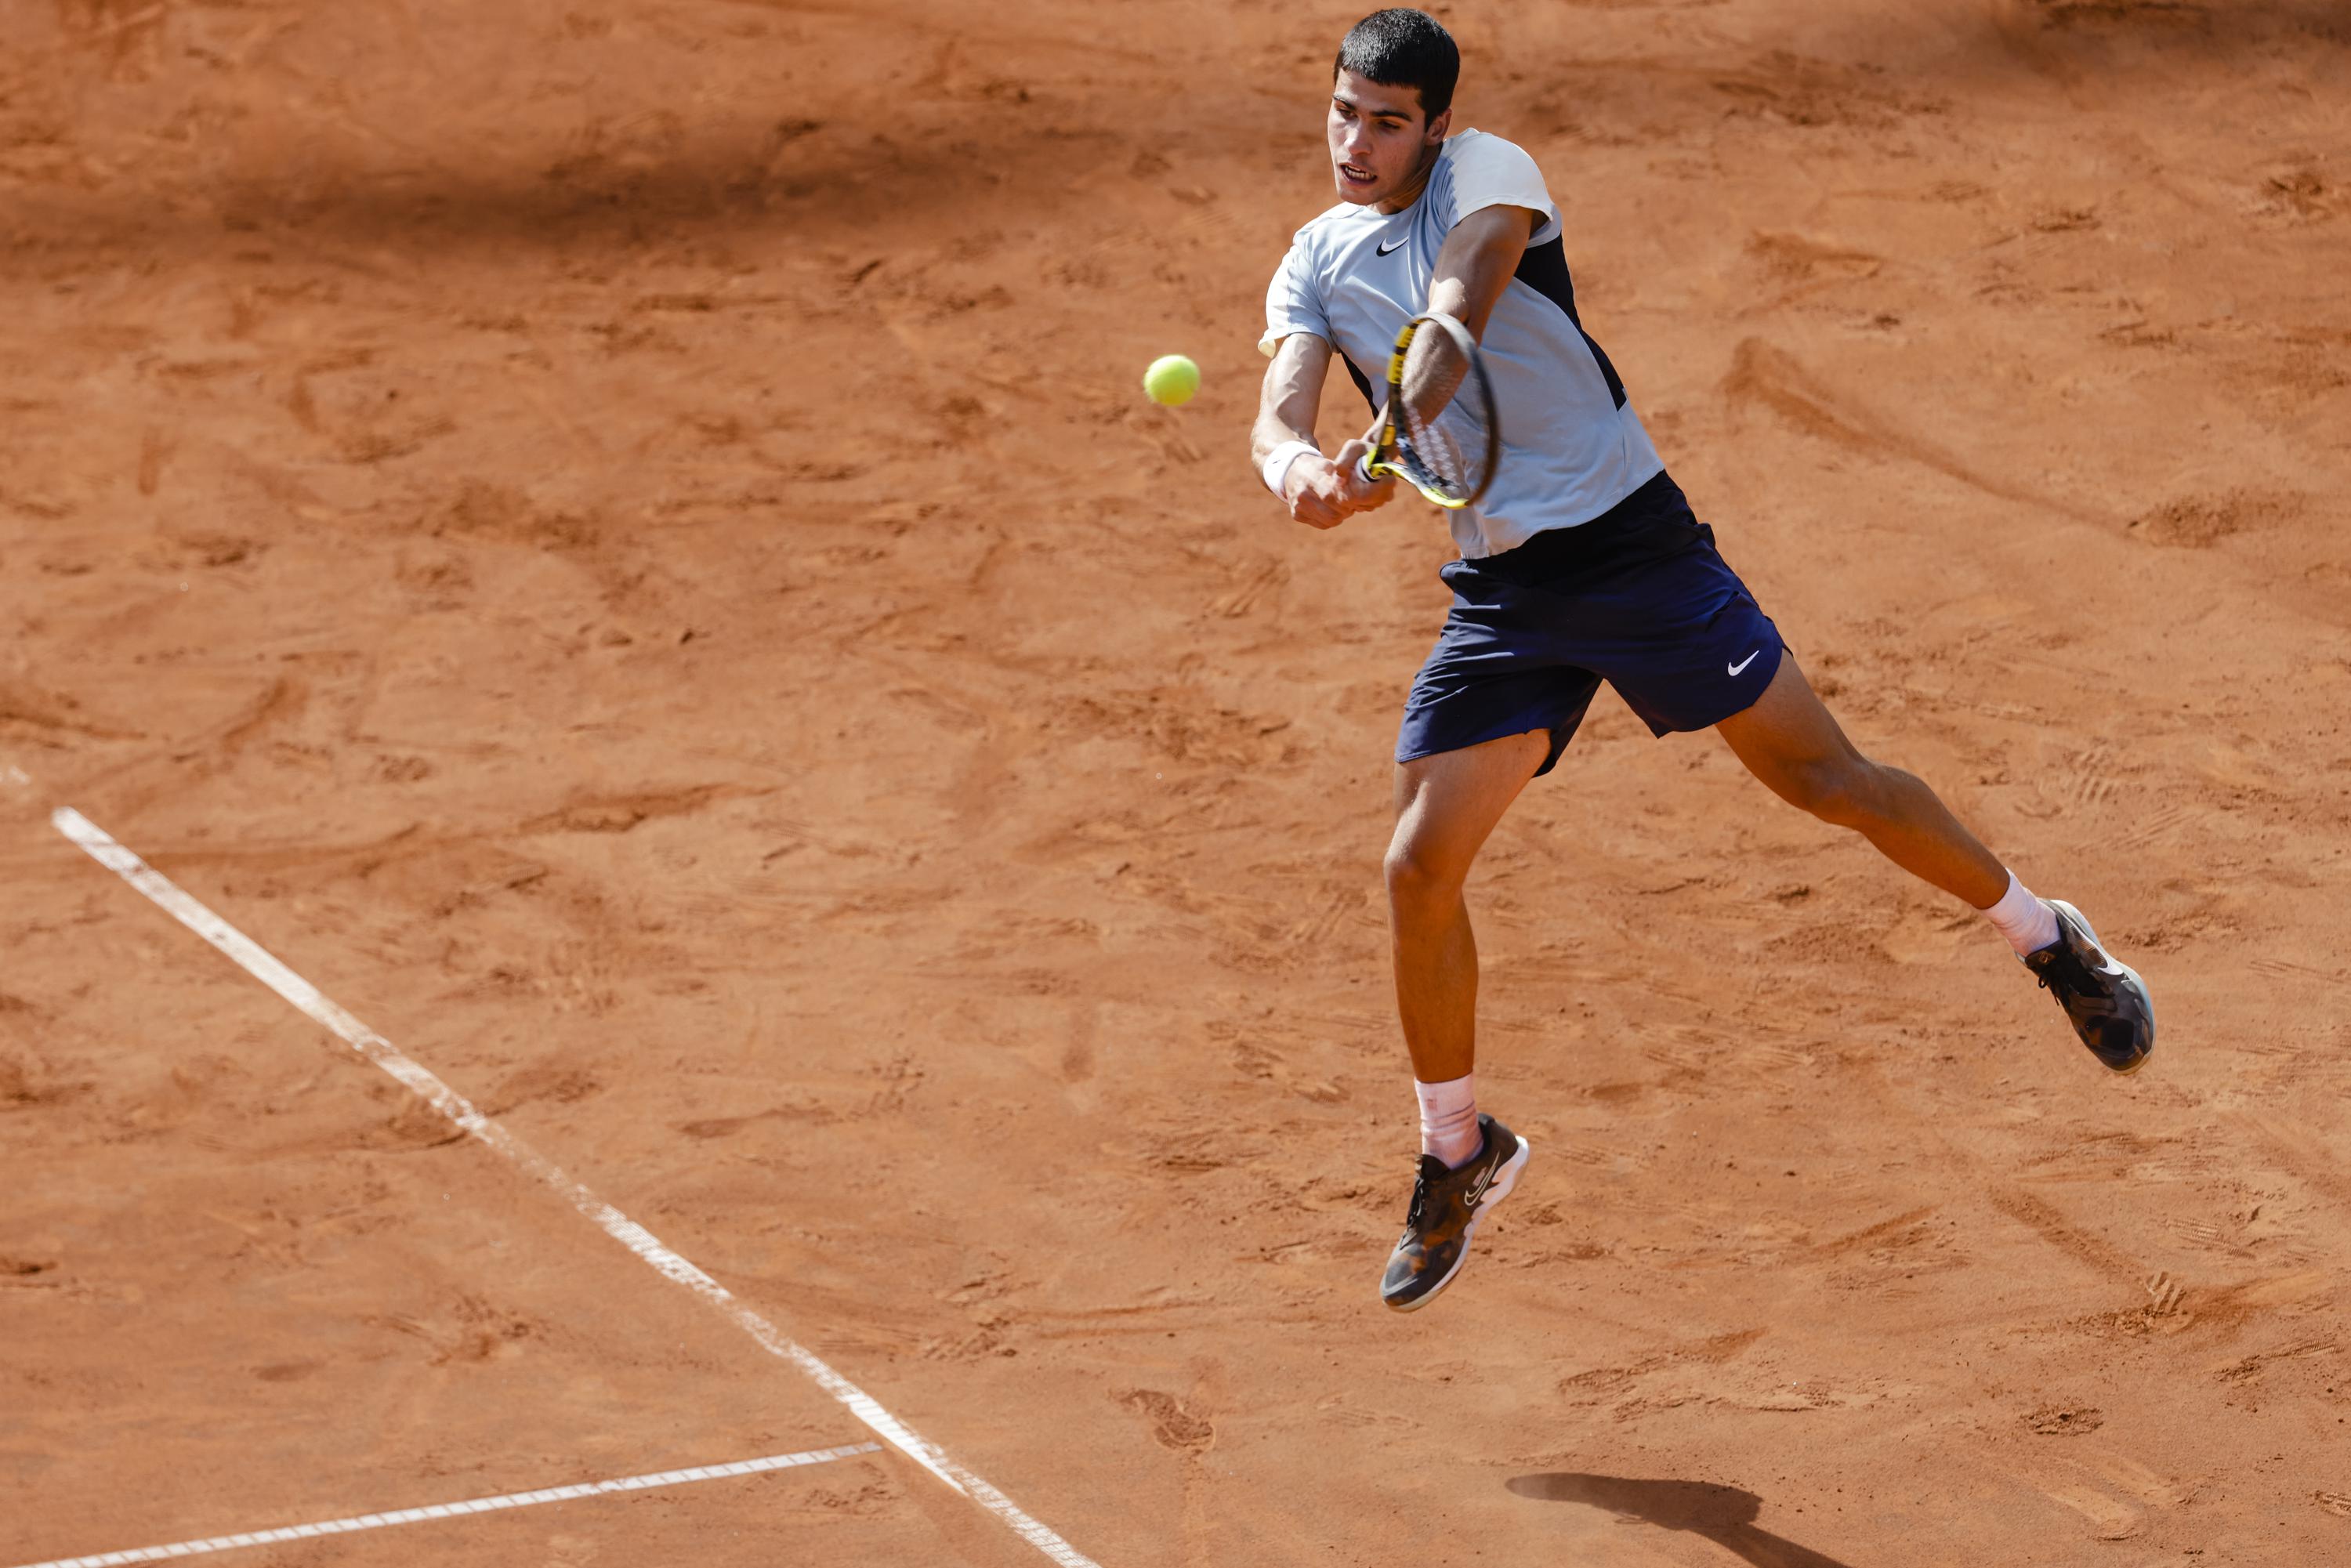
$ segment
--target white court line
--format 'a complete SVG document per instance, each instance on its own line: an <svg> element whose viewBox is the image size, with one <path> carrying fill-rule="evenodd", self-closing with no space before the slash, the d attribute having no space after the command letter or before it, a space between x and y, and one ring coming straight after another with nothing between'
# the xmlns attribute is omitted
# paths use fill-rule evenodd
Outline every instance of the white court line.
<svg viewBox="0 0 2351 1568"><path fill-rule="evenodd" d="M992 1485L906 1427L883 1406L696 1267L564 1172L198 901L69 807L51 813L55 829L242 967L424 1100L454 1124L547 1186L649 1266L720 1311L770 1353L796 1366L872 1430L953 1489L973 1499L1061 1568L1101 1568Z"/></svg>
<svg viewBox="0 0 2351 1568"><path fill-rule="evenodd" d="M387 1527L524 1507L585 1497L620 1493L813 1465L879 1450L879 1444L869 1443L535 1490L118 1552L27 1564L24 1568L104 1568Z"/></svg>

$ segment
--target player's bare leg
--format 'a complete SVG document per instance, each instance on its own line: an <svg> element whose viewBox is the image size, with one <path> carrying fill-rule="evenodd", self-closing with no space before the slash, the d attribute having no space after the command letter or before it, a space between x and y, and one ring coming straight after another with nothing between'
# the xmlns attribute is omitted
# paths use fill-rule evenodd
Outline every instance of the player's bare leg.
<svg viewBox="0 0 2351 1568"><path fill-rule="evenodd" d="M1806 681L1792 655L1786 653L1764 695L1748 709L1719 724L1718 730L1744 765L1779 796L1825 821L1858 831L1896 864L1988 915L2046 988L2053 990L2082 1040L2107 1066L2118 1071L2134 1071L2151 1051L2155 1035L2151 1001L2138 975L2107 955L2085 919L2070 904L2035 899L1920 779L1904 770L1874 761L1855 748Z"/></svg>
<svg viewBox="0 0 2351 1568"><path fill-rule="evenodd" d="M1478 965L1474 936L1463 894L1469 871L1487 837L1548 755L1549 733L1540 729L1399 764L1395 782L1396 827L1384 863L1398 1009L1420 1100L1423 1151L1405 1228L1383 1277L1382 1300L1394 1310L1412 1311L1432 1301L1459 1270L1479 1217L1510 1192L1528 1158L1528 1145L1506 1126L1475 1109L1473 1081Z"/></svg>
<svg viewBox="0 0 2351 1568"><path fill-rule="evenodd" d="M1473 1070L1478 971L1475 941L1463 894L1472 862L1497 823L1541 764L1550 746L1547 731L1533 731L1398 764L1395 783L1395 830L1384 861L1398 1011L1417 1081L1436 1082L1459 1078Z"/></svg>
<svg viewBox="0 0 2351 1568"><path fill-rule="evenodd" d="M1855 748L1806 681L1792 654L1783 654L1777 674L1754 706L1718 725L1718 731L1749 770L1783 800L1832 824L1855 830L1901 868L1981 910L1992 906L2006 892L2010 875L2004 864L1960 822L1922 780L1901 769L1874 761Z"/></svg>

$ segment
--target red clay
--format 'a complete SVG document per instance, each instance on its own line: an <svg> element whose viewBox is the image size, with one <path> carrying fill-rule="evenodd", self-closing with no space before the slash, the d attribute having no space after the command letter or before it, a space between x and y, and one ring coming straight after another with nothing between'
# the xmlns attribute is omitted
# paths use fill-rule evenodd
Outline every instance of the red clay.
<svg viewBox="0 0 2351 1568"><path fill-rule="evenodd" d="M2157 989L2163 1044L2138 1079L2106 1079L1980 922L1753 787L1710 736L1654 743L1614 698L1500 831L1472 894L1487 968L1482 1090L1538 1156L1446 1300L1406 1320L1374 1298L1410 1180L1413 1103L1388 1006L1380 876L1395 713L1445 608L1436 516L1405 504L1317 536L1281 518L1245 464L1263 285L1290 230L1326 203L1318 95L1347 14L1229 5L211 4L19 5L0 50L0 1564L857 1440L864 1433L815 1388L473 1145L49 831L49 806L78 806L1104 1563L2311 1564L2350 1560L2348 830L2351 32L2332 5L2111 4L1462 5L1463 120L1535 151L1564 210L1581 301L1686 488L1863 745L1933 779L2038 889L2079 902ZM896 1457L245 1554L268 1563L1041 1562L982 1512ZM1141 367L1172 350L1201 361L1206 390L1178 414L1142 400Z"/></svg>

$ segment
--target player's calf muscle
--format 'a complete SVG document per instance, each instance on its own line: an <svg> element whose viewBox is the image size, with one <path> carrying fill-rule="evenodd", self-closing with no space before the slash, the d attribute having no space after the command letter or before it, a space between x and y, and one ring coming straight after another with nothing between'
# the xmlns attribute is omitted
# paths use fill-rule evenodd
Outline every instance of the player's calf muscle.
<svg viewBox="0 0 2351 1568"><path fill-rule="evenodd" d="M1852 757L1805 762L1788 769L1771 781L1775 793L1824 822L1855 830L1885 819L1894 798L1887 775L1895 771L1857 755Z"/></svg>
<svg viewBox="0 0 2351 1568"><path fill-rule="evenodd" d="M1918 814L1910 809L1921 794L1931 801L1933 794L1914 776L1856 754L1840 758L1807 759L1758 769L1765 783L1782 800L1829 825L1862 831L1903 822Z"/></svg>
<svg viewBox="0 0 2351 1568"><path fill-rule="evenodd" d="M1925 781L1902 769L1856 757L1850 765L1823 769L1808 780L1806 798L1780 791L1821 821L1858 832L1896 864L1980 909L1998 900L2006 880L2005 866L1957 818Z"/></svg>

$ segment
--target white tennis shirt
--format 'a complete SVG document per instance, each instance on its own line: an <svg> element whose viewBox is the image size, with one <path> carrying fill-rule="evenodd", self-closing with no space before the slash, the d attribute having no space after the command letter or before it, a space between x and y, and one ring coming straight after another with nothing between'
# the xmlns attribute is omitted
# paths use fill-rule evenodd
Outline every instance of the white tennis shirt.
<svg viewBox="0 0 2351 1568"><path fill-rule="evenodd" d="M1470 214L1495 204L1529 208L1541 215L1522 260L1490 316L1482 342L1503 441L1492 486L1479 506L1448 513L1459 553L1472 559L1510 549L1540 531L1578 526L1607 511L1664 468L1606 356L1581 328L1562 244L1561 219L1533 158L1512 142L1470 129L1442 142L1427 184L1412 205L1392 215L1350 203L1333 206L1298 231L1269 288L1266 334L1259 346L1270 357L1290 333L1311 333L1334 346L1369 400L1380 402L1395 335L1409 318L1425 310L1438 250L1452 227Z"/></svg>

